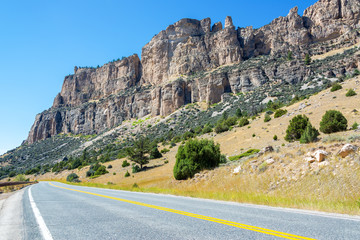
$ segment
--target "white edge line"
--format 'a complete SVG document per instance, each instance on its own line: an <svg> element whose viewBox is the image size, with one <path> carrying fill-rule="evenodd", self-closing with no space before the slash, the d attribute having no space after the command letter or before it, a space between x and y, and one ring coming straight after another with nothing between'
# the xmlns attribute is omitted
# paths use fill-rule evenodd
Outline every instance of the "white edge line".
<svg viewBox="0 0 360 240"><path fill-rule="evenodd" d="M40 213L39 209L38 209L34 200L32 196L31 189L33 187L30 187L28 191L29 198L31 206L35 216L35 218L37 222L40 229L41 234L44 240L53 240L53 238L49 230L46 225L44 220Z"/></svg>

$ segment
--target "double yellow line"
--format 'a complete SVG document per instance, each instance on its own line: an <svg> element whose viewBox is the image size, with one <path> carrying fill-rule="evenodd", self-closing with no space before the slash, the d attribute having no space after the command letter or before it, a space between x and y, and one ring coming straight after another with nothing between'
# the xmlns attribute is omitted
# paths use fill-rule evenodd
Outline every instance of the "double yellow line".
<svg viewBox="0 0 360 240"><path fill-rule="evenodd" d="M59 186L49 183L52 186L68 190L87 194L101 197L115 200L123 202L137 205L146 207L163 211L168 212L174 213L186 216L222 224L239 228L274 236L287 239L297 240L301 239L302 240L316 240L314 239L286 233L273 230L254 226L239 223L211 217L206 216L173 209L158 206L129 200L100 194L89 192Z"/></svg>

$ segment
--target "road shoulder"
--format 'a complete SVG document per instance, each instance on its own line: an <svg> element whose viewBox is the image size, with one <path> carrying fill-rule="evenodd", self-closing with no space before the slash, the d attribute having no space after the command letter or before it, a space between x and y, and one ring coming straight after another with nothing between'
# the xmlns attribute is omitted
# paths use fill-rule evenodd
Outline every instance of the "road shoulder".
<svg viewBox="0 0 360 240"><path fill-rule="evenodd" d="M2 196L2 198L0 201L0 239L6 240L9 239L23 239L24 234L23 217L23 212L22 201L25 188L18 191L12 193L6 196Z"/></svg>

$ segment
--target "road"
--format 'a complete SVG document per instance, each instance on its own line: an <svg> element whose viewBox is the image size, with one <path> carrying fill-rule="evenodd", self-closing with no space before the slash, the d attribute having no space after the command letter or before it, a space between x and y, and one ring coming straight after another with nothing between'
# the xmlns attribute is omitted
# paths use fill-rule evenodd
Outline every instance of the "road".
<svg viewBox="0 0 360 240"><path fill-rule="evenodd" d="M41 182L41 183L28 187L10 197L2 206L0 214L0 239L94 239L205 239L321 239L331 240L350 239L360 239L360 218L343 215L328 214L306 211L251 205L157 194L141 193L104 189L74 186L55 182Z"/></svg>

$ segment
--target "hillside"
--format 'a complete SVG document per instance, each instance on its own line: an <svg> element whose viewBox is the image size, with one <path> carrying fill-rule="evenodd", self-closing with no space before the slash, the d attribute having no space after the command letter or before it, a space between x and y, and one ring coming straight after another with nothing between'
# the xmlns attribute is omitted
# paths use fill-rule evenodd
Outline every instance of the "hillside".
<svg viewBox="0 0 360 240"><path fill-rule="evenodd" d="M141 57L134 55L113 61L97 67L74 67L74 73L66 76L60 93L55 97L52 107L37 115L28 137L21 146L0 156L0 180L5 181L13 179L20 174L25 174L28 179L47 180L53 179L64 181L70 173L76 173L83 184L144 191L159 192L253 203L312 209L353 214L359 214L360 186L358 182L360 171L358 150L343 159L336 154L348 142L360 147L358 130L349 130L355 122L359 123L360 41L360 2L356 0L320 0L299 16L297 7L290 10L287 16L278 18L258 29L235 27L231 17L226 17L224 27L221 22L211 24L211 19L182 19L155 35L152 40L143 47ZM178 146L195 137L212 139L221 145L221 153L226 155L227 161L217 168L196 174L194 178L177 182L172 175ZM290 143L284 140L289 121L296 115L305 114L318 130L324 112L332 109L342 112L348 121L348 130L335 134L321 134L317 142L308 144ZM150 161L143 171L132 172L137 165L127 159L137 140L147 137L152 147L163 151L163 157ZM260 153L233 161L236 156L252 149L262 150L270 146L273 151ZM327 152L326 160L320 162L311 160L309 156L319 149ZM219 120L231 117L234 123L216 134ZM250 121L249 125L240 127L237 114ZM274 119L274 112L280 108L287 111L285 115ZM330 88L336 83L341 84L342 89L331 93ZM350 88L358 94L350 97L344 96ZM264 122L265 114L270 115L271 121ZM122 166L125 159L129 162L129 166Z"/></svg>
<svg viewBox="0 0 360 240"><path fill-rule="evenodd" d="M320 92L309 98L284 108L289 112L281 117L264 123L264 113L252 120L249 126L241 127L235 127L230 131L219 134L212 133L200 136L204 138L213 138L221 147L221 151L228 156L234 156L253 148L261 149L271 145L275 151L261 155L257 155L236 161L231 161L212 171L204 171L196 175L193 179L182 181L176 181L173 177L172 171L178 146L174 147L160 159L151 161L148 170L132 174L130 167L121 167L123 159L107 162L105 166L112 165L112 169L106 169L110 172L92 180L85 176L90 167L85 167L80 170L64 171L58 174L50 173L37 176L26 176L39 180L64 180L70 173L74 172L78 174L83 184L91 186L97 186L175 194L251 203L300 208L354 214L359 214L360 185L358 180L360 176L359 152L342 158L336 154L344 144L349 143L360 146L360 134L358 130L350 130L345 132L330 134L321 134L318 142L309 144L289 143L284 140L285 132L290 119L298 114L305 114L317 129L322 116L328 109L335 109L341 111L347 119L350 127L356 121L360 122L358 104L360 96L346 97L345 93L351 88L358 92L360 78L356 77L342 83L343 89L333 92L328 89ZM323 149L330 154L325 161L308 163L306 156L308 152L314 152L318 149ZM131 177L124 177L127 171L131 172ZM274 159L268 164L263 164L269 159ZM278 136L278 141L273 140L274 135Z"/></svg>

